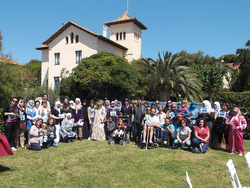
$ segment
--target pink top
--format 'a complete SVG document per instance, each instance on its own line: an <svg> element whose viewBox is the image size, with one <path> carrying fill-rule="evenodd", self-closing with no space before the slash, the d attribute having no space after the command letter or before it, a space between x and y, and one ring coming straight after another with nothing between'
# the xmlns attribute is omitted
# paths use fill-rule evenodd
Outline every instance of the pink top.
<svg viewBox="0 0 250 188"><path fill-rule="evenodd" d="M247 122L244 116L240 115L238 116L230 116L225 122L226 124L230 122L232 122L234 126L235 129L238 125L239 126L243 129L245 129L247 126Z"/></svg>
<svg viewBox="0 0 250 188"><path fill-rule="evenodd" d="M34 125L32 125L30 131L30 143L39 143L39 139L40 141L39 136L39 129Z"/></svg>
<svg viewBox="0 0 250 188"><path fill-rule="evenodd" d="M185 108L180 108L179 111L180 114L183 115L186 113L187 113L187 109Z"/></svg>
<svg viewBox="0 0 250 188"><path fill-rule="evenodd" d="M209 130L208 126L207 126L202 129L201 129L197 126L195 126L194 132L197 131L198 136L202 138L203 139L205 139L206 138L208 134L207 134ZM206 141L209 142L209 141L210 140Z"/></svg>

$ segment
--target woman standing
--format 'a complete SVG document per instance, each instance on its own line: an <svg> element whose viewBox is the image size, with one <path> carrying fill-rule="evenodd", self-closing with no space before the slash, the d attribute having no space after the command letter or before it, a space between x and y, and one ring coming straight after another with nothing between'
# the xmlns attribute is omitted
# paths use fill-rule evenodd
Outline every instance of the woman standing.
<svg viewBox="0 0 250 188"><path fill-rule="evenodd" d="M62 112L61 103L60 101L56 101L54 106L51 111L51 115L53 119L54 118L56 121L56 125L59 125L60 127L61 123L61 122L63 118L62 114L63 114Z"/></svg>
<svg viewBox="0 0 250 188"><path fill-rule="evenodd" d="M208 100L204 100L203 103L203 108L200 109L199 116L207 122L207 126L209 127L210 133L209 143L211 144L212 142L212 135L213 137L212 132L213 122L215 115L215 113L214 108L213 110L211 104Z"/></svg>
<svg viewBox="0 0 250 188"><path fill-rule="evenodd" d="M70 113L70 109L69 98L67 97L64 98L63 107L63 112L66 116L67 113Z"/></svg>
<svg viewBox="0 0 250 188"><path fill-rule="evenodd" d="M48 118L51 116L51 112L49 107L47 105L47 101L43 100L42 103L42 104L39 108L39 112L38 110L39 114L39 118L42 118L43 120L43 122L47 122Z"/></svg>
<svg viewBox="0 0 250 188"><path fill-rule="evenodd" d="M104 128L104 124L106 120L106 110L104 106L103 108L102 100L98 100L97 105L95 111L95 115L94 122L93 126L91 139L93 140L102 141L106 140L105 132Z"/></svg>
<svg viewBox="0 0 250 188"><path fill-rule="evenodd" d="M229 103L225 103L224 105L223 103L222 109L219 113L217 118L215 122L216 129L216 133L218 138L218 149L221 149L221 145L223 137L223 134L225 139L226 145L226 150L229 151L228 142L228 136L229 128L226 124L225 122L229 117L231 115L230 112L230 105Z"/></svg>
<svg viewBox="0 0 250 188"><path fill-rule="evenodd" d="M77 140L79 136L79 138L82 142L83 138L83 134L82 136L83 132L82 130L83 126L83 111L81 103L81 100L78 98L76 98L75 101L75 107L76 108L72 109L72 115L73 121L76 125L76 128L75 126L74 131L76 135L76 140Z"/></svg>
<svg viewBox="0 0 250 188"><path fill-rule="evenodd" d="M32 125L35 124L36 121L38 117L38 111L35 109L34 104L35 103L34 100L29 100L27 104L26 112L27 118L26 124L27 134L27 143L30 144L29 140L30 138L30 130Z"/></svg>
<svg viewBox="0 0 250 188"><path fill-rule="evenodd" d="M197 124L194 129L194 133L195 137L193 138L192 143L194 147L199 147L201 151L201 153L206 153L206 152L208 148L209 139L210 135L210 132L205 120L203 119L198 119Z"/></svg>
<svg viewBox="0 0 250 188"><path fill-rule="evenodd" d="M41 136L44 134L39 132L39 128L43 122L41 118L39 118L36 122L36 124L31 126L30 133L30 144L28 144L26 145L27 149L31 150L35 150L37 151L41 150L40 141L40 136Z"/></svg>
<svg viewBox="0 0 250 188"><path fill-rule="evenodd" d="M233 110L233 115L229 117L226 121L226 124L230 126L229 133L229 138L228 136L229 142L229 150L232 154L236 152L239 152L240 157L241 156L244 154L243 141L243 128L244 130L247 126L247 122L245 118L241 113L240 109L235 107Z"/></svg>
<svg viewBox="0 0 250 188"><path fill-rule="evenodd" d="M88 111L89 123L90 127L89 125L89 135L88 140L92 139L91 138L93 125L94 121L95 113L94 101L92 99L90 102L90 106L88 107Z"/></svg>
<svg viewBox="0 0 250 188"><path fill-rule="evenodd" d="M25 143L25 139L26 123L26 109L25 107L23 98L20 98L18 102L17 106L19 110L19 119L18 123L19 125L17 129L16 139L15 144L16 142L16 148L20 147L19 146L23 149L24 149Z"/></svg>
<svg viewBox="0 0 250 188"><path fill-rule="evenodd" d="M83 120L84 122L82 130L83 131L82 135L83 133L83 139L88 139L89 135L89 117L88 113L87 100L83 100L82 111L83 109Z"/></svg>

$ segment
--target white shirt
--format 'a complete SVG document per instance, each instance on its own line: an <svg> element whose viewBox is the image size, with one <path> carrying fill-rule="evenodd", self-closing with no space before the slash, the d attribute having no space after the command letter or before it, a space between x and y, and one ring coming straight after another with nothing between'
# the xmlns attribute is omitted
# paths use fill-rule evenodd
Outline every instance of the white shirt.
<svg viewBox="0 0 250 188"><path fill-rule="evenodd" d="M157 116L159 119L159 124L165 124L165 122L166 114L163 112L160 113L160 111L157 115Z"/></svg>
<svg viewBox="0 0 250 188"><path fill-rule="evenodd" d="M150 125L148 124L153 125L154 125L158 123L159 123L159 117L155 115L154 116L150 115L145 115L144 119L145 125Z"/></svg>

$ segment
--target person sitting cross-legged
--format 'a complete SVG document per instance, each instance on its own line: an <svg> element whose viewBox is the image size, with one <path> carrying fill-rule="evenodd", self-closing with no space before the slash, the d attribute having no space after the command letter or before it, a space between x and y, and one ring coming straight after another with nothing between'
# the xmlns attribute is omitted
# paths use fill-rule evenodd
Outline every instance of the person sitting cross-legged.
<svg viewBox="0 0 250 188"><path fill-rule="evenodd" d="M206 122L207 121L201 118L199 120L198 118L197 124L194 129L194 134L195 136L192 141L192 145L195 147L201 148L200 149L201 153L206 153L206 152L208 148L209 139L210 135L210 132Z"/></svg>
<svg viewBox="0 0 250 188"><path fill-rule="evenodd" d="M156 114L156 110L155 109L151 109L151 113L150 114L150 109L148 109L142 122L142 125L144 125L143 134L143 142L141 143L146 143L146 138L147 130L147 126L149 130L150 128L150 133L149 144L150 144L154 143L152 142L153 134L153 128L155 127L160 128L163 132L164 130L164 128L159 125L159 117L154 114Z"/></svg>
<svg viewBox="0 0 250 188"><path fill-rule="evenodd" d="M191 139L190 141L191 135L192 130L187 126L188 124L188 123L187 119L182 119L181 121L180 119L179 125L182 126L178 128L177 131L177 139L175 139L174 144L175 145L179 147L178 149L181 149L179 148L185 145L189 147L190 149L191 143Z"/></svg>

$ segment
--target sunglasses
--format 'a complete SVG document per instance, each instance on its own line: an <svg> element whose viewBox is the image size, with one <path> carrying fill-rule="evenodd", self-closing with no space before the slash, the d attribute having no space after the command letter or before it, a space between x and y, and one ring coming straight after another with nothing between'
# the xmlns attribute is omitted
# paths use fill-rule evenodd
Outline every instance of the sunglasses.
<svg viewBox="0 0 250 188"><path fill-rule="evenodd" d="M12 100L13 102L17 102L17 100Z"/></svg>
<svg viewBox="0 0 250 188"><path fill-rule="evenodd" d="M160 103L155 103L158 104Z"/></svg>

